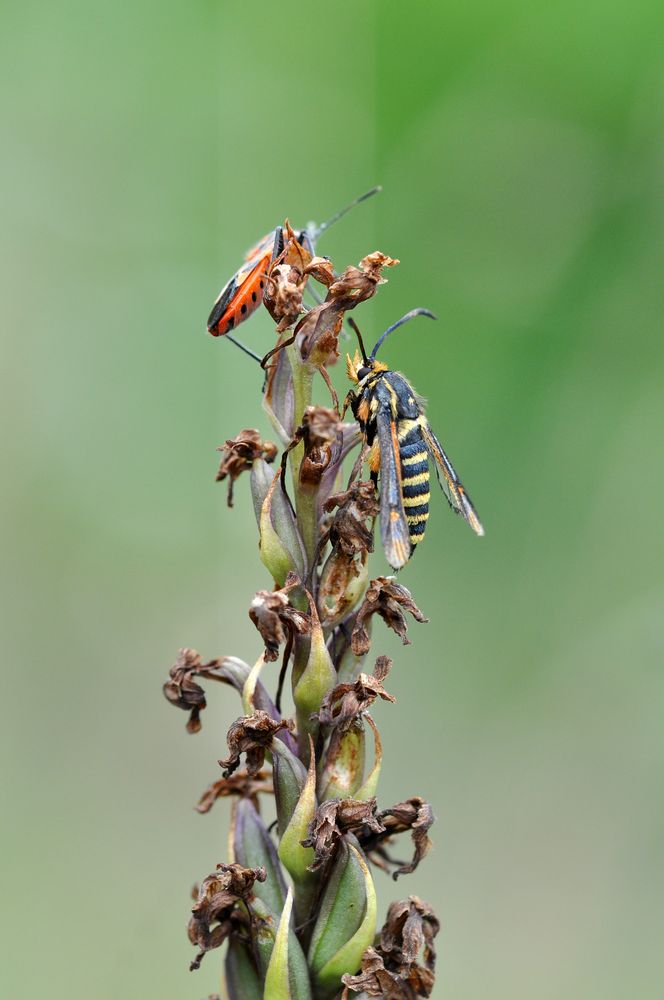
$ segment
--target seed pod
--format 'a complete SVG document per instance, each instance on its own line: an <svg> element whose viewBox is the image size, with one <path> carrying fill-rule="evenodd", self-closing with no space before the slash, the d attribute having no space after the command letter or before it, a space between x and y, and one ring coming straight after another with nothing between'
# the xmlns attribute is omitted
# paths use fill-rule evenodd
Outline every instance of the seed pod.
<svg viewBox="0 0 664 1000"><path fill-rule="evenodd" d="M342 975L350 969L359 969L364 951L373 943L376 926L376 893L367 864L353 837L346 835L323 895L308 954L308 961L317 995L322 1000L328 1000L337 993Z"/></svg>
<svg viewBox="0 0 664 1000"><path fill-rule="evenodd" d="M280 476L277 474L270 485L261 509L259 524L259 551L261 560L272 575L278 586L282 588L289 572L295 571L301 579L305 577L305 562L304 547L291 509L279 483Z"/></svg>
<svg viewBox="0 0 664 1000"><path fill-rule="evenodd" d="M290 993L283 994L269 992L266 985L262 996L264 1000L283 995L292 1000L311 1000L311 991L309 975L305 955L292 927L289 900L292 894L289 890L284 907L276 913L270 910L261 899L255 898L249 903L253 921L253 939L256 947L257 959L263 983L272 968L273 981L282 985L286 977L282 974L286 966L288 970L288 986ZM272 963L280 932L282 935L274 965ZM287 907L288 911L284 920Z"/></svg>
<svg viewBox="0 0 664 1000"><path fill-rule="evenodd" d="M273 760L274 788L276 804L279 836L281 837L287 827L296 808L307 779L307 771L299 759L282 741L275 741L273 745Z"/></svg>
<svg viewBox="0 0 664 1000"><path fill-rule="evenodd" d="M316 809L316 764L313 746L310 742L310 762L306 781L288 826L281 836L278 852L280 860L289 873L294 883L296 894L295 906L297 923L305 923L314 900L317 878L309 869L314 857L313 849L303 847L301 842L305 839Z"/></svg>
<svg viewBox="0 0 664 1000"><path fill-rule="evenodd" d="M332 733L325 757L325 766L320 780L321 800L353 797L362 784L364 776L365 758L365 734L361 722L355 722L345 732L335 729Z"/></svg>
<svg viewBox="0 0 664 1000"><path fill-rule="evenodd" d="M308 733L315 740L318 734L319 724L312 716L318 709L325 695L336 683L337 675L327 648L322 628L313 603L311 609L313 623L310 639L309 655L303 671L297 680L293 692L293 697L297 714L297 726L300 739L301 754L308 760Z"/></svg>
<svg viewBox="0 0 664 1000"><path fill-rule="evenodd" d="M263 989L258 972L248 951L237 939L232 937L229 941L225 961L225 976L229 1000L263 1000Z"/></svg>
<svg viewBox="0 0 664 1000"><path fill-rule="evenodd" d="M276 850L261 818L250 800L242 799L235 804L232 835L233 855L236 862L248 868L264 867L267 874L265 881L254 886L254 894L265 903L272 913L280 913L284 905L286 894L286 884Z"/></svg>

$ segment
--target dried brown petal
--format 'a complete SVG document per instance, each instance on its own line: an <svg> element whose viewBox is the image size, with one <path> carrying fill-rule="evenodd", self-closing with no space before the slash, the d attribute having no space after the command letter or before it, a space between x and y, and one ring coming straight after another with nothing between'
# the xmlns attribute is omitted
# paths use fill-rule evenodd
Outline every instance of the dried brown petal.
<svg viewBox="0 0 664 1000"><path fill-rule="evenodd" d="M266 868L244 868L238 864L219 864L216 872L206 877L201 884L188 926L189 940L200 950L190 965L191 971L198 969L206 952L220 946L233 930L236 903L240 900L248 900L253 894L254 881L264 882L266 878Z"/></svg>
<svg viewBox="0 0 664 1000"><path fill-rule="evenodd" d="M217 799L236 795L242 798L250 798L257 809L259 793L272 794L274 790L272 782L267 772L261 770L254 776L250 776L245 770L226 778L222 778L210 784L201 797L196 807L197 811L202 814L209 812Z"/></svg>
<svg viewBox="0 0 664 1000"><path fill-rule="evenodd" d="M401 965L416 963L421 952L427 968L434 969L436 956L433 941L440 928L439 922L429 904L415 896L411 896L407 899L390 904L386 921L381 931L380 944L381 953L391 962L395 962Z"/></svg>
<svg viewBox="0 0 664 1000"><path fill-rule="evenodd" d="M381 276L382 267L392 267L399 262L377 251L360 260L359 267L348 266L340 276L329 284L330 270L317 263L315 277L319 276L322 283L329 286L325 301L308 312L300 321L295 330L300 346L301 355L304 360L310 359L318 364L331 364L338 356L338 337L345 313L374 295L378 284L384 283L386 279Z"/></svg>
<svg viewBox="0 0 664 1000"><path fill-rule="evenodd" d="M233 488L236 480L242 472L250 470L254 461L262 457L270 464L277 455L277 447L271 442L261 440L259 431L255 429L244 429L235 438L227 440L224 446L216 449L224 453L216 477L216 481L221 481L229 476L228 495L228 506L233 507Z"/></svg>
<svg viewBox="0 0 664 1000"><path fill-rule="evenodd" d="M408 864L398 866L393 873L393 879L397 879L399 875L413 872L430 849L432 843L427 833L436 819L431 806L418 795L380 812L377 817L384 831L375 838L361 841L373 862L389 871L389 865L399 864L391 859L382 844L394 835L410 830L414 846L413 860Z"/></svg>
<svg viewBox="0 0 664 1000"><path fill-rule="evenodd" d="M300 582L294 574L289 574L282 589L274 591L262 590L257 592L250 607L249 616L261 635L265 644L265 661L275 662L279 654L279 646L285 642L288 636L309 634L311 630L311 617L291 606L289 602L289 592Z"/></svg>
<svg viewBox="0 0 664 1000"><path fill-rule="evenodd" d="M230 752L228 758L219 760L219 764L224 768L224 778L230 777L239 766L241 753L246 753L247 774L251 777L255 777L263 766L266 752L269 748L276 733L283 729L292 730L293 726L290 720L275 721L266 712L258 710L252 715L239 718L230 727L227 734L228 747Z"/></svg>
<svg viewBox="0 0 664 1000"><path fill-rule="evenodd" d="M378 614L393 631L401 638L404 645L410 642L407 637L407 625L404 612L408 612L420 623L428 621L414 602L410 593L406 588L396 583L394 578L381 576L372 581L368 589L364 600L358 611L352 637L352 649L357 656L365 654L370 649L370 639L366 624L374 614Z"/></svg>
<svg viewBox="0 0 664 1000"><path fill-rule="evenodd" d="M313 256L298 240L287 220L284 229L285 245L284 249L272 266L268 275L268 285L264 298L264 304L277 325L277 333L281 333L295 322L304 309L302 300L309 274L309 265Z"/></svg>
<svg viewBox="0 0 664 1000"><path fill-rule="evenodd" d="M328 726L337 726L340 731L346 731L354 721L373 704L377 697L393 703L396 699L386 691L381 682L387 676L392 664L391 659L383 655L377 658L373 676L361 673L354 683L340 684L328 693L323 700L318 717L321 724Z"/></svg>
<svg viewBox="0 0 664 1000"><path fill-rule="evenodd" d="M351 832L356 834L359 840L381 834L385 829L376 816L376 799L372 798L365 801L361 801L349 798L341 799L335 798L323 802L316 811L309 827L307 838L302 841L302 846L314 848L314 860L309 869L316 872L334 857L344 834Z"/></svg>
<svg viewBox="0 0 664 1000"><path fill-rule="evenodd" d="M299 478L302 485L310 487L317 487L331 459L332 447L341 437L343 426L335 410L320 406L308 406L303 415L301 424L297 429L289 449L297 445L301 440L304 444L304 453L300 466Z"/></svg>
<svg viewBox="0 0 664 1000"><path fill-rule="evenodd" d="M379 511L379 505L374 484L370 481L352 483L346 491L331 496L324 505L324 511L330 512L337 508L329 530L330 543L349 557L357 553L374 552L373 532L365 524L366 520L375 518Z"/></svg>
<svg viewBox="0 0 664 1000"><path fill-rule="evenodd" d="M177 661L169 672L169 679L163 686L164 696L175 706L190 712L187 728L188 732L195 733L201 729L200 713L206 706L205 691L193 678L200 677L232 684L234 680L231 673L223 664L232 662L227 659L215 659L203 664L200 654L196 650L189 648L183 648L179 652Z"/></svg>
<svg viewBox="0 0 664 1000"><path fill-rule="evenodd" d="M363 957L360 975L343 975L342 980L345 986L344 998L348 997L348 990L363 991L369 996L383 997L387 1000L414 1000L418 997L430 997L434 983L435 954L433 940L439 930L439 923L430 907L416 896L412 896L408 899L391 904L385 924L382 929L377 947L366 949Z"/></svg>

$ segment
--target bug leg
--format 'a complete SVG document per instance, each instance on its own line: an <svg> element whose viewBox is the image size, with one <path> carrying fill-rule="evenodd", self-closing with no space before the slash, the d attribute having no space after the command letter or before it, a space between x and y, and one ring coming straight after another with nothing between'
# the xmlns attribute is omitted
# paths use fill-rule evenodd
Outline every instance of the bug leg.
<svg viewBox="0 0 664 1000"><path fill-rule="evenodd" d="M260 363L262 368L265 369L270 359L286 347L291 346L295 341L296 335L295 333L287 340L280 343L263 357Z"/></svg>
<svg viewBox="0 0 664 1000"><path fill-rule="evenodd" d="M226 334L225 339L229 341L254 360L261 364L262 358L230 334Z"/></svg>
<svg viewBox="0 0 664 1000"><path fill-rule="evenodd" d="M319 365L318 369L331 395L334 408L338 416L339 413L339 400L336 392L330 378L329 374L323 365Z"/></svg>

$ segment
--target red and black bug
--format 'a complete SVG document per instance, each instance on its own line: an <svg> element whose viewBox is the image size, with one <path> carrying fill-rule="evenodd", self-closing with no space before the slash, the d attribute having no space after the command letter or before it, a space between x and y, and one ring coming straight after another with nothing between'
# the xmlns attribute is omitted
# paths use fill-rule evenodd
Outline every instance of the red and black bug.
<svg viewBox="0 0 664 1000"><path fill-rule="evenodd" d="M246 254L244 263L224 286L216 300L207 322L207 329L215 337L228 335L250 316L262 303L270 268L284 249L283 227L279 226L264 237ZM297 241L312 255L318 238L349 210L381 190L380 186L375 187L356 199L321 226L311 223L297 233Z"/></svg>

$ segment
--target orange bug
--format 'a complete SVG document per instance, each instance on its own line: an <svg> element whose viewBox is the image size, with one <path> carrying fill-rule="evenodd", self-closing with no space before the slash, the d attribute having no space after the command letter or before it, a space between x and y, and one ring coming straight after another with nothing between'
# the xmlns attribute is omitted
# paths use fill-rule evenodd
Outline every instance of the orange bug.
<svg viewBox="0 0 664 1000"><path fill-rule="evenodd" d="M216 300L207 322L207 329L215 338L229 334L250 316L262 304L268 275L272 265L284 249L283 227L279 226L264 237L246 254L244 263L223 287ZM321 235L352 208L381 190L380 186L374 188L357 198L325 223L319 226L312 222L298 233L297 240L313 256L315 243Z"/></svg>

